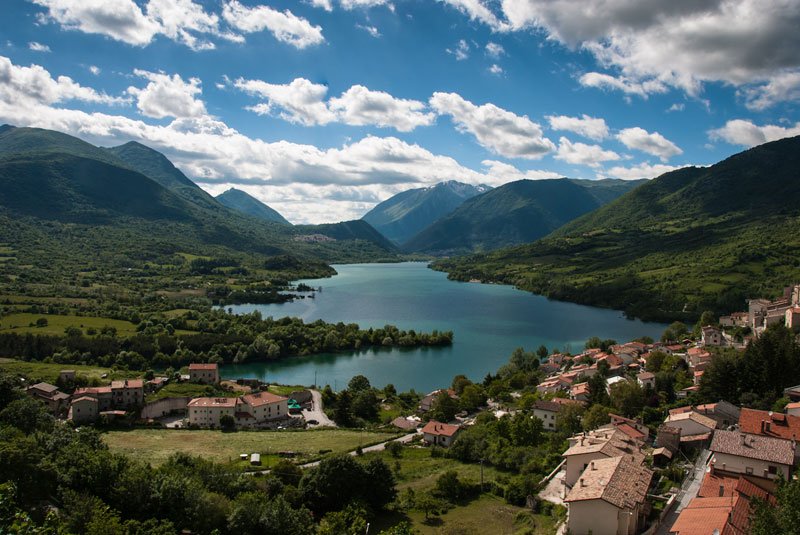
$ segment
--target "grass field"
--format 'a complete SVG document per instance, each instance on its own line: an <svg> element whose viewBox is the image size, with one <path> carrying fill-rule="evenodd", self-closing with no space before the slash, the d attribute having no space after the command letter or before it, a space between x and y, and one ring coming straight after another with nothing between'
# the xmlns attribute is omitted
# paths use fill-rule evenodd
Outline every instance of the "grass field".
<svg viewBox="0 0 800 535"><path fill-rule="evenodd" d="M0 369L9 373L26 377L30 379L38 380L53 383L58 379L60 371L67 369L76 371L78 376L85 376L90 379L96 379L102 382L110 382L112 379L131 378L139 376L137 372L116 372L112 369L93 366L87 366L68 364L29 362L4 358L0 358ZM105 380L101 376L104 374L109 374Z"/></svg>
<svg viewBox="0 0 800 535"><path fill-rule="evenodd" d="M0 332L12 331L20 334L29 333L51 335L63 335L66 327L76 327L81 329L86 333L87 328L93 328L98 331L105 326L115 327L118 335L123 337L133 335L136 331L136 326L128 321L97 317L83 316L50 315L26 313L20 313L10 315L0 318ZM30 326L41 318L46 318L48 323L45 327Z"/></svg>
<svg viewBox="0 0 800 535"><path fill-rule="evenodd" d="M302 461L319 457L321 450L332 450L333 454L355 450L360 444L367 445L389 439L397 435L392 434L350 430L326 429L303 431L244 431L229 433L211 430L188 430L137 429L129 431L112 431L103 436L111 451L123 453L155 465L163 463L172 453L181 452L221 462L237 461L241 453L262 453L263 469L267 467L277 459L277 452L292 451L301 454L296 460Z"/></svg>
<svg viewBox="0 0 800 535"><path fill-rule="evenodd" d="M147 403L160 399L170 397L204 397L209 396L218 397L238 397L243 392L230 392L220 389L214 389L213 395L209 393L209 386L207 385L192 383L188 382L180 383L171 382L158 391L147 395L146 400Z"/></svg>

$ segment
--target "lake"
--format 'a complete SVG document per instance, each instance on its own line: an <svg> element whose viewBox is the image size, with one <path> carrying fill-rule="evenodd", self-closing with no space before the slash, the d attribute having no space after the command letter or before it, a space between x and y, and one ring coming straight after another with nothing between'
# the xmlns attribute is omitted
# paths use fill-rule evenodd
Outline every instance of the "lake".
<svg viewBox="0 0 800 535"><path fill-rule="evenodd" d="M264 317L297 317L310 321L357 323L363 328L376 327L392 324L401 329L454 331L453 346L440 348L400 349L381 349L290 358L275 362L263 362L224 366L220 373L225 378L257 378L274 383L311 385L315 379L319 385L329 384L336 389L342 389L354 375L363 374L378 388L392 382L399 391L413 389L426 392L449 385L454 375L464 374L474 381L480 381L506 363L512 351L519 346L533 351L543 344L547 347L576 352L582 349L586 340L593 336L625 342L642 336L659 337L667 325L626 319L621 312L550 300L509 286L449 281L445 274L428 269L426 263L409 262L396 264L369 264L335 265L338 275L331 278L300 281L314 287L323 287L314 297L283 304L231 306L235 313L248 313L258 309Z"/></svg>

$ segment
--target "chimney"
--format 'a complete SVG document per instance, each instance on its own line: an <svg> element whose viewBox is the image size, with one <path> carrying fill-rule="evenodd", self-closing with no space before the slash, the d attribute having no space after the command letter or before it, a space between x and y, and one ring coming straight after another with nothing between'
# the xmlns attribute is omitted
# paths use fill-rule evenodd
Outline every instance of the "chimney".
<svg viewBox="0 0 800 535"><path fill-rule="evenodd" d="M746 446L747 445L746 436L744 433L741 433L740 436L740 443L742 446Z"/></svg>
<svg viewBox="0 0 800 535"><path fill-rule="evenodd" d="M584 478L580 478L580 486L582 487L586 487Z"/></svg>
<svg viewBox="0 0 800 535"><path fill-rule="evenodd" d="M719 488L719 497L723 497L724 495L724 485L720 485Z"/></svg>
<svg viewBox="0 0 800 535"><path fill-rule="evenodd" d="M766 433L770 433L771 431L771 422L765 422L765 427Z"/></svg>
<svg viewBox="0 0 800 535"><path fill-rule="evenodd" d="M591 470L595 470L595 462L593 461L591 461Z"/></svg>
<svg viewBox="0 0 800 535"><path fill-rule="evenodd" d="M764 421L763 419L761 422L761 433L765 433L766 423L765 419Z"/></svg>

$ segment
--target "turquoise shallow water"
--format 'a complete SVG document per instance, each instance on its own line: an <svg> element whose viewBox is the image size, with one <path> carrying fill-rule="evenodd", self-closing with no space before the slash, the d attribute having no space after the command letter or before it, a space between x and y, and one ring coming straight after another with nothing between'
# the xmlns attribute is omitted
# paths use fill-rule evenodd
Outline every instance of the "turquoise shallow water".
<svg viewBox="0 0 800 535"><path fill-rule="evenodd" d="M317 384L341 388L355 375L364 374L377 387L392 382L400 391L412 389L427 391L450 384L453 376L462 372L476 382L503 365L515 347L534 350L544 343L547 347L579 351L590 336L614 339L621 342L647 335L657 339L667 325L626 319L621 312L550 300L506 286L448 281L445 274L428 269L424 263L402 263L398 264L359 264L334 266L339 274L333 278L302 281L314 287L323 287L314 299L304 299L285 304L232 306L235 313L244 313L259 309L264 317L296 316L308 321L320 319L330 322L357 323L364 328L393 324L402 329L454 331L454 344L447 348L384 349L293 358L271 363L252 363L226 366L221 370L224 378L248 377L286 384L313 384L316 371Z"/></svg>

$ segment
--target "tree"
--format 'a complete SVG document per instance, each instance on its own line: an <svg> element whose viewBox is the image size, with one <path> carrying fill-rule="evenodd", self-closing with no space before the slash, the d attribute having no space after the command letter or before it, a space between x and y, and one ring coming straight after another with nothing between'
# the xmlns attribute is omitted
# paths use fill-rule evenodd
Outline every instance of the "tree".
<svg viewBox="0 0 800 535"><path fill-rule="evenodd" d="M385 445L385 449L390 453L392 457L397 458L401 457L403 449L403 445L397 441L391 441Z"/></svg>
<svg viewBox="0 0 800 535"><path fill-rule="evenodd" d="M352 422L351 406L352 400L350 392L347 390L342 390L337 397L336 404L333 414L333 420L339 425L345 427L352 426L353 420Z"/></svg>
<svg viewBox="0 0 800 535"><path fill-rule="evenodd" d="M446 391L442 391L436 397L429 412L430 418L438 421L447 422L452 421L459 409L458 402L449 395Z"/></svg>
<svg viewBox="0 0 800 535"><path fill-rule="evenodd" d="M451 387L455 392L458 396L461 396L465 388L473 383L464 375L456 375L453 379Z"/></svg>
<svg viewBox="0 0 800 535"><path fill-rule="evenodd" d="M783 535L800 535L800 480L785 481L782 477L778 480L778 484L775 496L775 504L762 500L754 500L753 507L753 514L751 518L750 535L770 535L779 533Z"/></svg>
<svg viewBox="0 0 800 535"><path fill-rule="evenodd" d="M634 381L621 381L611 386L610 391L611 404L617 413L629 418L633 418L639 416L645 404L645 397L644 392L639 384Z"/></svg>
<svg viewBox="0 0 800 535"><path fill-rule="evenodd" d="M361 375L356 375L349 381L348 385L348 389L355 394L362 391L371 389L370 381L365 376Z"/></svg>
<svg viewBox="0 0 800 535"><path fill-rule="evenodd" d="M362 535L367 532L367 511L362 507L351 504L343 510L338 512L330 512L326 514L320 523L318 535Z"/></svg>
<svg viewBox="0 0 800 535"><path fill-rule="evenodd" d="M378 404L378 400L373 390L369 389L359 391L356 393L351 406L352 413L357 417L362 418L365 420L374 420L378 415L379 409Z"/></svg>
<svg viewBox="0 0 800 535"><path fill-rule="evenodd" d="M429 521L432 514L438 514L441 510L445 508L445 504L428 492L422 492L417 494L415 501L414 508L424 513L425 521Z"/></svg>
<svg viewBox="0 0 800 535"><path fill-rule="evenodd" d="M610 401L606 388L606 381L603 375L599 373L590 377L587 381L589 392L589 402L592 404L608 405Z"/></svg>
<svg viewBox="0 0 800 535"><path fill-rule="evenodd" d="M456 503L463 498L465 489L458 477L457 471L448 471L439 476L436 482L435 491L437 495L452 503Z"/></svg>
<svg viewBox="0 0 800 535"><path fill-rule="evenodd" d="M225 432L231 432L236 430L236 423L234 417L227 414L220 417L220 429Z"/></svg>
<svg viewBox="0 0 800 535"><path fill-rule="evenodd" d="M587 431L595 429L610 422L610 418L609 414L612 410L607 407L600 404L593 404L583 416L582 423L583 429Z"/></svg>
<svg viewBox="0 0 800 535"><path fill-rule="evenodd" d="M511 421L510 432L512 443L516 446L537 446L541 441L544 427L542 422L539 418L533 417L523 412L518 412L513 417Z"/></svg>
<svg viewBox="0 0 800 535"><path fill-rule="evenodd" d="M570 403L562 406L561 410L556 417L556 430L564 434L571 435L580 432L582 428L581 420L585 411L583 405Z"/></svg>
<svg viewBox="0 0 800 535"><path fill-rule="evenodd" d="M677 321L669 325L662 335L660 340L663 342L674 342L679 341L687 335L689 331L686 325L683 322Z"/></svg>
<svg viewBox="0 0 800 535"><path fill-rule="evenodd" d="M473 411L486 404L487 399L482 387L474 384L468 384L463 390L460 396L459 401L460 409L468 411Z"/></svg>
<svg viewBox="0 0 800 535"><path fill-rule="evenodd" d="M545 345L540 345L536 352L538 357L541 359L544 359L548 357L549 353L549 351Z"/></svg>
<svg viewBox="0 0 800 535"><path fill-rule="evenodd" d="M521 347L515 349L512 353L509 363L515 368L520 371L527 372L535 371L540 365L539 359L535 353L525 352Z"/></svg>

